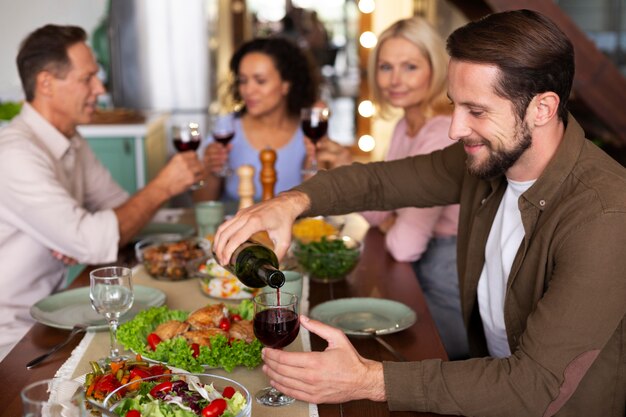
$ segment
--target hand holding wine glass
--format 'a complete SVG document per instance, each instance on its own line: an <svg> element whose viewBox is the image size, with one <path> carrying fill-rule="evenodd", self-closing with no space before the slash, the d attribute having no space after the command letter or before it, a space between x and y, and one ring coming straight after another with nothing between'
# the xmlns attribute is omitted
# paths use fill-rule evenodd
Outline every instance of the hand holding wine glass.
<svg viewBox="0 0 626 417"><path fill-rule="evenodd" d="M265 346L273 348L283 348L295 340L299 332L300 325L297 307L298 299L296 295L277 290L260 294L253 298L254 312L253 327L255 336ZM256 398L259 403L270 406L281 406L293 403L295 399L284 394L272 387L267 387L257 393Z"/></svg>
<svg viewBox="0 0 626 417"><path fill-rule="evenodd" d="M131 309L134 299L133 290L131 281L132 273L130 269L125 267L110 266L97 269L90 272L90 298L93 309L98 313L104 316L109 324L110 336L110 354L108 359L111 361L118 361L126 358L120 355L117 340L117 331L120 317Z"/></svg>
<svg viewBox="0 0 626 417"><path fill-rule="evenodd" d="M189 122L187 123L175 124L172 128L172 139L174 147L176 148L178 152L196 151L200 145L201 141L201 136L198 123L194 122ZM200 181L190 187L192 190L196 190L204 186L204 181Z"/></svg>
<svg viewBox="0 0 626 417"><path fill-rule="evenodd" d="M301 126L304 133L311 141L315 147L318 141L326 135L328 128L328 121L330 114L328 107L313 107L311 108L305 108L301 110ZM311 167L302 171L302 175L315 174L318 170L317 158L314 154Z"/></svg>
<svg viewBox="0 0 626 417"><path fill-rule="evenodd" d="M225 115L215 115L212 124L212 135L215 141L226 147L234 137L235 133L234 116L230 113ZM214 175L223 178L227 177L233 174L233 170L228 167L228 158L221 170Z"/></svg>

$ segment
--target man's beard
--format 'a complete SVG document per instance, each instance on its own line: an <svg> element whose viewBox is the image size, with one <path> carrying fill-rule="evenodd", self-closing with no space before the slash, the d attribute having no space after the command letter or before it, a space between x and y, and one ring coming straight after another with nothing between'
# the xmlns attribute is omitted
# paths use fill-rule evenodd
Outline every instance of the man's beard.
<svg viewBox="0 0 626 417"><path fill-rule="evenodd" d="M467 163L468 171L479 178L488 180L504 174L521 156L532 144L532 140L530 128L525 122L517 123L516 129L515 140L511 149L494 150L491 142L483 139L481 143L488 148L490 153L485 161L479 163L473 155L468 155Z"/></svg>

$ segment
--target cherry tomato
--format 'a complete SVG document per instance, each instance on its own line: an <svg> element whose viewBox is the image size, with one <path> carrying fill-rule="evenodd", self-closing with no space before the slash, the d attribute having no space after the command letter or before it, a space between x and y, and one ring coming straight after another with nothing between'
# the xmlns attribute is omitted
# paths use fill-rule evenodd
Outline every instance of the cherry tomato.
<svg viewBox="0 0 626 417"><path fill-rule="evenodd" d="M200 347L198 343L192 343L191 345L192 355L195 359L196 358L199 356L200 352Z"/></svg>
<svg viewBox="0 0 626 417"><path fill-rule="evenodd" d="M226 400L222 398L214 399L210 404L203 408L201 415L203 417L217 417L222 415L225 410L227 406Z"/></svg>
<svg viewBox="0 0 626 417"><path fill-rule="evenodd" d="M168 381L167 381L160 383L153 387L150 391L150 395L155 398L156 398L159 392L166 393L172 390L172 382Z"/></svg>
<svg viewBox="0 0 626 417"><path fill-rule="evenodd" d="M224 317L221 320L220 318L219 326L222 330L227 331L230 329L231 325L231 324L228 318Z"/></svg>
<svg viewBox="0 0 626 417"><path fill-rule="evenodd" d="M125 415L125 417L141 417L141 413L137 410L129 410Z"/></svg>
<svg viewBox="0 0 626 417"><path fill-rule="evenodd" d="M158 335L154 333L150 333L147 337L147 341L150 347L153 351L156 350L157 346L161 341L161 339Z"/></svg>
<svg viewBox="0 0 626 417"><path fill-rule="evenodd" d="M241 315L237 314L232 314L231 313L230 318L232 322L237 322L242 320L242 319Z"/></svg>
<svg viewBox="0 0 626 417"><path fill-rule="evenodd" d="M232 398L236 391L235 390L232 386L226 386L223 391L222 394L223 397L230 399Z"/></svg>

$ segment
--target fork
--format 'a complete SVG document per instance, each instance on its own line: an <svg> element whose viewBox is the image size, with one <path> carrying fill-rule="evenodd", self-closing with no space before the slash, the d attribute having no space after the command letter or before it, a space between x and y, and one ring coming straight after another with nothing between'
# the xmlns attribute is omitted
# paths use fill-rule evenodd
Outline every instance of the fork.
<svg viewBox="0 0 626 417"><path fill-rule="evenodd" d="M31 369L36 366L42 362L51 355L59 350L66 345L78 334L87 331L87 326L83 324L75 324L70 333L66 339L62 342L53 347L53 348L44 354L34 359L27 363L26 368Z"/></svg>

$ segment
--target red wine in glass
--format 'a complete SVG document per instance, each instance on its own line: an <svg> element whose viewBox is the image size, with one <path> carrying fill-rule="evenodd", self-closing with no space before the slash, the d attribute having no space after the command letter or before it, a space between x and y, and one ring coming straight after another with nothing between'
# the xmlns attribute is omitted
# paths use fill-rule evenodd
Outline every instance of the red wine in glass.
<svg viewBox="0 0 626 417"><path fill-rule="evenodd" d="M315 146L320 139L326 135L328 128L328 120L330 113L329 109L324 107L315 107L311 108L305 108L301 110L301 126L303 131ZM314 156L311 162L311 167L302 171L303 175L315 174L318 170L317 163L317 158Z"/></svg>
<svg viewBox="0 0 626 417"><path fill-rule="evenodd" d="M174 138L173 141L174 147L180 152L191 151L189 150L193 151L197 150L200 144L200 140L199 137L188 141L184 141L183 139L179 138Z"/></svg>
<svg viewBox="0 0 626 417"><path fill-rule="evenodd" d="M323 121L321 120L316 123L318 124L313 124L311 120L302 120L302 127L303 131L308 138L315 144L323 137L325 136L328 128L328 121Z"/></svg>
<svg viewBox="0 0 626 417"><path fill-rule="evenodd" d="M176 148L178 152L196 151L200 145L201 141L201 136L199 126L199 124L194 122L187 123L177 124L172 127L172 139L174 147ZM204 186L204 181L201 180L190 187L191 190L196 190Z"/></svg>
<svg viewBox="0 0 626 417"><path fill-rule="evenodd" d="M253 321L253 327L255 336L261 341L263 345L273 348L282 348L288 345L296 339L299 331L299 320L298 316L294 311L282 308L268 309L256 314Z"/></svg>
<svg viewBox="0 0 626 417"><path fill-rule="evenodd" d="M297 306L299 298L294 294L269 291L259 294L253 298L254 308L253 329L256 337L265 346L279 349L288 345L296 339L300 326ZM256 398L259 403L271 406L281 406L293 403L295 399L284 394L270 386L256 393Z"/></svg>
<svg viewBox="0 0 626 417"><path fill-rule="evenodd" d="M233 114L225 114L221 115L212 115L212 135L215 141L226 147L235 136L235 118ZM221 178L225 178L233 174L233 170L229 168L228 159L222 168L216 175Z"/></svg>
<svg viewBox="0 0 626 417"><path fill-rule="evenodd" d="M216 141L224 146L228 145L228 143L232 140L234 136L234 131L230 133L223 134L213 133L213 136L215 140Z"/></svg>

